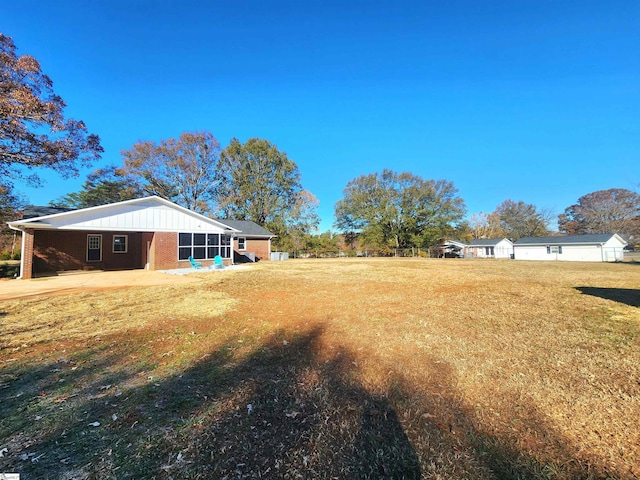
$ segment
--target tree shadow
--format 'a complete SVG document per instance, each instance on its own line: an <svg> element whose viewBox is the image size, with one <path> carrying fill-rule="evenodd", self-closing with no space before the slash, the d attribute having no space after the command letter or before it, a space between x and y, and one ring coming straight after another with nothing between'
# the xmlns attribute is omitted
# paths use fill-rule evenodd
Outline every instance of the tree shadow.
<svg viewBox="0 0 640 480"><path fill-rule="evenodd" d="M142 382L131 388L124 387L144 374L144 368L112 371L121 356L93 350L87 357L102 359L91 362L91 368L66 372L65 382L84 387L67 393L66 398L45 400L58 385L56 374L70 363L49 363L30 370L21 370L20 366L3 369L3 377L11 387L2 392L0 400L11 414L1 421L0 442L10 450L0 461L0 471L15 471L34 478L188 478L197 475L201 478L247 477L252 478L340 477L379 478L381 473L390 478L421 478L418 459L388 401L382 397L374 397L351 378L347 366L352 364L349 354L341 351L329 362L318 362L316 348L321 329L315 329L286 344L280 335L265 342L251 355L239 362L230 354L234 339L207 355L186 371L163 380Z"/></svg>
<svg viewBox="0 0 640 480"><path fill-rule="evenodd" d="M636 289L620 288L610 288L594 287L582 286L580 287L573 287L577 290L584 294L599 297L604 299L611 300L629 305L635 307L640 307L640 290Z"/></svg>
<svg viewBox="0 0 640 480"><path fill-rule="evenodd" d="M549 478L548 465L530 453L519 438L505 438L490 430L474 406L467 405L457 389L456 371L443 359L424 356L424 372L429 381L417 387L398 373L388 372L385 389L373 391L364 384L355 354L344 347L328 351L323 347L321 326L302 333L277 332L240 359L233 353L239 339L232 338L184 370L158 380L149 376L145 363L122 364L123 356L136 355L132 344L115 352L108 344L83 352L82 358L65 359L33 368L16 365L3 368L0 401L6 414L0 421L0 447L9 448L0 462L0 471L20 472L27 478L346 478L372 479L465 478ZM567 459L563 478L605 478L604 473L575 460L575 450L530 404L526 406L522 421L533 440L551 445L559 457ZM63 395L59 385L72 385ZM512 399L522 405L522 397Z"/></svg>

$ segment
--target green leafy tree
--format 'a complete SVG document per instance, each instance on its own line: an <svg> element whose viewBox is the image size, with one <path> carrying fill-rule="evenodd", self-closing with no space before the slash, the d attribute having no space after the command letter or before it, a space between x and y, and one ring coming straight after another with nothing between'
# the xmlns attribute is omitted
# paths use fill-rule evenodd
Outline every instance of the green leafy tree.
<svg viewBox="0 0 640 480"><path fill-rule="evenodd" d="M25 169L36 167L48 167L56 170L65 176L77 175L78 164L87 165L98 159L103 151L98 136L88 133L84 122L64 117L63 110L66 105L63 99L54 93L52 80L41 71L39 61L28 55L18 56L12 38L0 33L0 173L3 177L24 178L32 182L39 182L37 173L24 174Z"/></svg>
<svg viewBox="0 0 640 480"><path fill-rule="evenodd" d="M317 200L311 193L303 189L297 164L268 140L253 138L243 144L234 138L221 154L218 172L217 198L221 216L232 219L251 220L263 226L278 236L274 241L276 246L285 246L289 235L303 236L314 230L320 222L316 212Z"/></svg>
<svg viewBox="0 0 640 480"><path fill-rule="evenodd" d="M331 255L336 255L339 251L339 246L338 244L340 236L331 231L326 231L319 234L313 235L309 237L309 241L307 246L307 250L310 251L319 256L330 254Z"/></svg>
<svg viewBox="0 0 640 480"><path fill-rule="evenodd" d="M579 198L577 203L566 208L564 213L558 217L559 230L568 234L581 234L614 233L631 236L640 236L640 194L629 190L617 189L602 190L590 193Z"/></svg>
<svg viewBox="0 0 640 480"><path fill-rule="evenodd" d="M435 244L438 239L455 231L456 227L463 222L466 209L464 200L457 195L457 191L452 182L444 180L425 180L408 172L398 173L386 169L379 173L361 176L349 182L344 191L344 198L338 201L335 207L336 227L346 235L358 234L361 243L381 248L392 248L421 247Z"/></svg>
<svg viewBox="0 0 640 480"><path fill-rule="evenodd" d="M161 140L157 143L152 141L140 141L127 150L121 152L124 161L123 172L134 183L138 184L145 194L157 195L200 213L209 213L215 210L216 175L221 151L219 141L209 132L184 132L176 139Z"/></svg>
<svg viewBox="0 0 640 480"><path fill-rule="evenodd" d="M138 198L145 195L140 186L129 177L125 176L121 170L113 165L105 168L99 169L89 174L80 191L68 194L50 203L52 206L73 208L77 209L81 208L85 208Z"/></svg>
<svg viewBox="0 0 640 480"><path fill-rule="evenodd" d="M517 202L507 199L498 206L493 214L499 218L499 225L504 235L512 241L516 241L521 238L528 237L544 236L550 233L548 227L552 216L549 212L542 210L538 210L534 204L527 204L522 201Z"/></svg>

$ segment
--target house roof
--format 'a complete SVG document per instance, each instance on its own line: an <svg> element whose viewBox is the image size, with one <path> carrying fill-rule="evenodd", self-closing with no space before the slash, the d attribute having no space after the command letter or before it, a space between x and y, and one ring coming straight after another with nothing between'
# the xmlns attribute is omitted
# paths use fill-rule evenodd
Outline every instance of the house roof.
<svg viewBox="0 0 640 480"><path fill-rule="evenodd" d="M75 210L71 208L58 207L44 206L40 206L28 205L23 211L22 218L23 220L33 218L51 215L59 213L62 213Z"/></svg>
<svg viewBox="0 0 640 480"><path fill-rule="evenodd" d="M88 208L42 215L8 223L11 228L19 230L29 229L44 230L117 231L157 231L172 232L189 231L233 234L237 232L235 228L192 211L157 196L152 196Z"/></svg>
<svg viewBox="0 0 640 480"><path fill-rule="evenodd" d="M229 226L235 229L240 233L246 236L263 237L274 237L275 235L267 230L256 223L252 221L246 220L234 220L218 219L219 222Z"/></svg>
<svg viewBox="0 0 640 480"><path fill-rule="evenodd" d="M467 246L464 242L458 240L448 239L444 239L440 242L439 247L444 248L463 248Z"/></svg>
<svg viewBox="0 0 640 480"><path fill-rule="evenodd" d="M589 234L587 235L559 236L547 237L528 237L522 238L515 242L514 245L559 245L598 244L604 244L616 236L622 244L626 245L626 242L618 234Z"/></svg>
<svg viewBox="0 0 640 480"><path fill-rule="evenodd" d="M477 246L481 247L488 246L495 246L499 243L506 240L507 242L511 243L511 241L505 238L499 238L495 239L475 239L471 241L467 244L471 247Z"/></svg>

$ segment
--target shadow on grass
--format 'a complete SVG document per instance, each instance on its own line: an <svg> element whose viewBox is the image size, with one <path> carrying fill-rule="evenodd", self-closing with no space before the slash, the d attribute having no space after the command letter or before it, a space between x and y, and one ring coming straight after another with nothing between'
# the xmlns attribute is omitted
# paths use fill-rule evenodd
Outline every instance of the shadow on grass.
<svg viewBox="0 0 640 480"><path fill-rule="evenodd" d="M616 288L610 288L592 287L583 286L574 288L584 294L599 297L604 299L611 300L629 305L635 307L640 307L640 290L636 289Z"/></svg>
<svg viewBox="0 0 640 480"><path fill-rule="evenodd" d="M0 422L0 447L8 450L0 461L0 471L20 472L27 478L353 478L365 479L472 478L556 478L545 474L546 466L532 457L513 440L499 438L484 427L478 412L466 405L455 387L455 372L445 360L425 358L425 377L434 379L426 389L409 386L400 374L389 373L385 393L373 393L363 386L355 356L346 349L325 351L320 340L323 328L314 328L285 342L281 333L258 345L251 354L238 360L233 353L238 341L233 338L183 371L161 380L148 377L151 368L143 362L123 364L122 359L136 354L132 346L115 350L107 345L88 350L80 356L32 368L16 365L2 367L0 398L5 413ZM526 428L570 458L571 450L532 409L527 409ZM578 466L564 477L599 478L599 474Z"/></svg>

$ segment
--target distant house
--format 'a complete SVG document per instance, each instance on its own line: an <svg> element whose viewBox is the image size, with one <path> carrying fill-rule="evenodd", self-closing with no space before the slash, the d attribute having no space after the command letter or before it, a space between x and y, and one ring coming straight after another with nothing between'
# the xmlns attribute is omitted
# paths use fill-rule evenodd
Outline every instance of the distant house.
<svg viewBox="0 0 640 480"><path fill-rule="evenodd" d="M442 239L439 243L436 248L436 256L439 258L458 258L464 256L464 250L467 246L465 243L458 240L446 239Z"/></svg>
<svg viewBox="0 0 640 480"><path fill-rule="evenodd" d="M445 258L511 258L513 251L513 245L511 241L505 238L499 238L497 239L476 239L466 243L462 241L449 239L442 239L439 243L436 251L438 257Z"/></svg>
<svg viewBox="0 0 640 480"><path fill-rule="evenodd" d="M23 219L8 223L11 228L22 232L21 278L26 279L50 272L89 269L103 270L134 269L160 270L190 267L189 256L201 261L205 266L211 264L216 256L221 256L225 264L232 264L237 256L269 260L272 234L252 222L238 222L212 219L189 210L159 197L153 196L94 207L68 211L33 209L25 211Z"/></svg>
<svg viewBox="0 0 640 480"><path fill-rule="evenodd" d="M498 239L475 239L469 242L469 243L464 250L465 257L482 258L510 258L513 253L513 244L508 238L500 238Z"/></svg>
<svg viewBox="0 0 640 480"><path fill-rule="evenodd" d="M589 235L542 237L526 237L514 242L514 258L521 260L549 260L572 261L611 262L623 260L623 250L627 243L623 238L616 234L593 234Z"/></svg>

